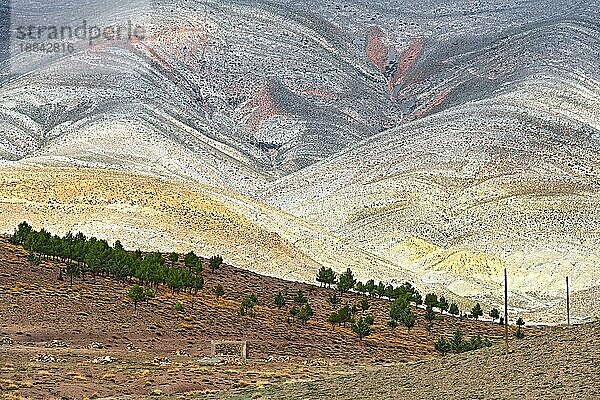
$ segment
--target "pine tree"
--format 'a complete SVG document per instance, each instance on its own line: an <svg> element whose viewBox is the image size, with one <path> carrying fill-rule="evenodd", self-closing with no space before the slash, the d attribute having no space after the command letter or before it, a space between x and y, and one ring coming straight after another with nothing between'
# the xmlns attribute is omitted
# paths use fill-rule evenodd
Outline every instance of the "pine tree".
<svg viewBox="0 0 600 400"><path fill-rule="evenodd" d="M372 280L367 281L367 282L365 285L366 292L373 298L376 292L375 289L375 285L374 280L370 279Z"/></svg>
<svg viewBox="0 0 600 400"><path fill-rule="evenodd" d="M309 301L308 300L304 294L300 289L294 298L294 301L295 303L300 305L305 304Z"/></svg>
<svg viewBox="0 0 600 400"><path fill-rule="evenodd" d="M438 299L436 294L432 293L428 293L425 298L424 304L427 306L434 307L438 307L439 303Z"/></svg>
<svg viewBox="0 0 600 400"><path fill-rule="evenodd" d="M357 283L356 281L355 289L357 292L364 295L366 292L366 285L359 281Z"/></svg>
<svg viewBox="0 0 600 400"><path fill-rule="evenodd" d="M519 339L523 339L524 337L525 336L523 331L522 328L525 324L524 319L523 321L522 317L519 317L517 321L516 320L517 330L515 333L515 336Z"/></svg>
<svg viewBox="0 0 600 400"><path fill-rule="evenodd" d="M336 312L330 315L328 319L329 322L335 321L338 325L344 325L347 323L351 322L352 318L352 314L349 306L344 306Z"/></svg>
<svg viewBox="0 0 600 400"><path fill-rule="evenodd" d="M145 300L145 293L144 288L136 284L131 287L128 292L128 296L134 303L134 309L137 310L137 306L138 302L141 302Z"/></svg>
<svg viewBox="0 0 600 400"><path fill-rule="evenodd" d="M351 330L358 336L360 341L362 342L363 338L364 338L371 335L371 327L368 323L368 322L365 318L361 317L357 322L352 323Z"/></svg>
<svg viewBox="0 0 600 400"><path fill-rule="evenodd" d="M175 252L171 252L168 257L170 262L171 262L171 267L174 267L175 263L179 260L179 254Z"/></svg>
<svg viewBox="0 0 600 400"><path fill-rule="evenodd" d="M336 330L335 329L335 325L341 325L342 322L341 322L339 313L337 312L333 312L335 313L330 314L327 320L332 326L332 331Z"/></svg>
<svg viewBox="0 0 600 400"><path fill-rule="evenodd" d="M66 272L67 274L70 278L70 285L72 285L74 276L78 276L80 272L80 271L79 267L75 264L69 264L68 263Z"/></svg>
<svg viewBox="0 0 600 400"><path fill-rule="evenodd" d="M274 302L276 306L280 309L284 307L285 305L285 299L282 293L283 292L278 292L275 297Z"/></svg>
<svg viewBox="0 0 600 400"><path fill-rule="evenodd" d="M428 322L428 328L431 328L436 317L434 310L433 312L433 308L430 304L426 307L426 311L424 316L425 318Z"/></svg>
<svg viewBox="0 0 600 400"><path fill-rule="evenodd" d="M445 297L443 296L439 297L438 306L442 312L447 312L449 309L449 304Z"/></svg>
<svg viewBox="0 0 600 400"><path fill-rule="evenodd" d="M155 298L155 292L150 288L146 288L144 291L144 299L146 302L147 305L149 301L149 300Z"/></svg>
<svg viewBox="0 0 600 400"><path fill-rule="evenodd" d="M210 258L209 263L212 274L213 273L220 268L223 262L223 258L221 256L217 255Z"/></svg>
<svg viewBox="0 0 600 400"><path fill-rule="evenodd" d="M483 312L479 303L478 303L472 308L471 312L471 316L475 319L478 320L479 317L483 316Z"/></svg>
<svg viewBox="0 0 600 400"><path fill-rule="evenodd" d="M495 320L500 318L500 313L498 309L496 308L492 308L492 309L489 314L489 315L492 319L493 322L495 322Z"/></svg>
<svg viewBox="0 0 600 400"><path fill-rule="evenodd" d="M318 272L316 278L317 282L319 282L321 287L326 287L330 288L332 284L336 284L337 282L337 275L331 268L321 267Z"/></svg>
<svg viewBox="0 0 600 400"><path fill-rule="evenodd" d="M252 294L252 295L245 297L242 302L240 308L240 314L243 316L248 314L253 315L252 311L254 307L257 303L258 301L256 295Z"/></svg>
<svg viewBox="0 0 600 400"><path fill-rule="evenodd" d="M338 297L336 293L332 294L334 295L328 297L328 302L332 305L336 305L341 303L341 299Z"/></svg>
<svg viewBox="0 0 600 400"><path fill-rule="evenodd" d="M306 303L305 305L300 308L297 314L298 319L299 319L305 326L307 322L314 314L314 313L310 305L311 304Z"/></svg>
<svg viewBox="0 0 600 400"><path fill-rule="evenodd" d="M355 284L356 284L356 280L354 277L353 273L349 267L345 272L340 275L339 278L337 286L338 290L342 293L345 293L354 288Z"/></svg>
<svg viewBox="0 0 600 400"><path fill-rule="evenodd" d="M460 313L460 311L456 303L452 303L450 306L449 311L450 314L458 316Z"/></svg>
<svg viewBox="0 0 600 400"><path fill-rule="evenodd" d="M213 292L217 298L217 299L221 298L224 294L224 289L222 285L218 285L213 288Z"/></svg>
<svg viewBox="0 0 600 400"><path fill-rule="evenodd" d="M191 271L194 266L195 266L199 259L197 255L192 251L191 251L184 256L184 263L187 268Z"/></svg>
<svg viewBox="0 0 600 400"><path fill-rule="evenodd" d="M321 287L326 286L328 282L328 271L326 267L322 266L319 270L316 277L316 281L319 282Z"/></svg>
<svg viewBox="0 0 600 400"><path fill-rule="evenodd" d="M385 285L383 282L379 282L379 283L375 288L375 292L379 298L382 298L385 294Z"/></svg>
<svg viewBox="0 0 600 400"><path fill-rule="evenodd" d="M402 314L400 319L400 323L407 328L409 334L410 334L410 330L415 326L417 317L416 318L416 314L411 311L408 307Z"/></svg>
<svg viewBox="0 0 600 400"><path fill-rule="evenodd" d="M362 298L359 303L359 307L360 307L362 311L366 311L370 308L370 304L369 302L366 298Z"/></svg>
<svg viewBox="0 0 600 400"><path fill-rule="evenodd" d="M400 297L392 302L390 305L390 312L389 310L390 319L397 322L401 322L402 317L408 308L409 304L406 298Z"/></svg>

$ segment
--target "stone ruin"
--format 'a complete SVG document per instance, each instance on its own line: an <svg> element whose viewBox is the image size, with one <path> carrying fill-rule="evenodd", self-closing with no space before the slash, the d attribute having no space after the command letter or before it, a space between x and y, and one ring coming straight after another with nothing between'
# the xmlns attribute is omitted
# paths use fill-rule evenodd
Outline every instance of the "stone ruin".
<svg viewBox="0 0 600 400"><path fill-rule="evenodd" d="M228 341L220 340L218 341L211 341L211 357L214 358L236 359L240 359L244 362L247 358L247 341Z"/></svg>

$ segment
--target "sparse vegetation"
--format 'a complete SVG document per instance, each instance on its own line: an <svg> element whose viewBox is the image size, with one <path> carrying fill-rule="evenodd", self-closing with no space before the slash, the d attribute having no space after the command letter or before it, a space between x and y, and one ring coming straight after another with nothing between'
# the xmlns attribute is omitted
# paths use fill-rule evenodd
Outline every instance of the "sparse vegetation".
<svg viewBox="0 0 600 400"><path fill-rule="evenodd" d="M172 309L178 313L183 313L184 311L184 306L182 302L178 301L179 302L176 302Z"/></svg>
<svg viewBox="0 0 600 400"><path fill-rule="evenodd" d="M304 294L300 289L294 298L294 303L301 305L305 304L309 301L308 300Z"/></svg>
<svg viewBox="0 0 600 400"><path fill-rule="evenodd" d="M409 335L417 323L417 312L428 321L436 319L432 304L436 304L442 312L459 310L456 304L449 305L444 297L439 298L432 292L425 297L428 307L423 315L414 305L423 303L421 296L409 282L396 286L380 282L376 285L372 279L364 283L358 282L350 269L339 275L327 268L320 270L318 277L325 280L321 286L329 287L332 283L331 276L337 287L336 291L319 290L314 286L302 286L302 290L290 293L289 297L281 292L266 292L273 303L260 312L265 312L265 319L273 317L273 304L280 309L286 309L286 298L290 304L288 321L294 321L310 330L320 325L309 322L315 317L315 307L331 304L335 306L345 301L345 305L329 315L327 320L334 329L338 326L350 327L352 332L347 329L340 329L340 339L354 332L361 341L373 333L374 320L373 315L364 315L370 310L379 315L383 302L375 297L388 299L390 318L387 326L393 329L399 326L406 327ZM71 274L72 280L87 273L90 278L98 276L113 277L133 285L130 290L135 310L139 303L153 298L159 285L166 285L175 294L182 292L196 293L203 288L202 260L191 251L183 257L176 254L147 253L126 251L118 241L111 247L105 242L92 238L88 239L81 234L68 236L64 241L74 253L81 251L83 256L72 255L66 258L45 255L46 251L34 232L30 229L28 242L31 246L30 255L37 257L52 257L85 271ZM241 296L237 293L248 293L248 287L232 292L231 299L237 298L240 316L254 316L258 302L257 295ZM188 303L186 299L186 315L179 318L179 327L194 326L186 323L196 318L194 300ZM182 297L166 296L170 299L168 307L179 313L184 313ZM224 287L216 281L227 277L209 276L214 285L212 291L218 299L224 295ZM377 332L377 337L389 335L389 331L384 326ZM26 236L27 228L23 227L19 235L15 234L14 241L20 236ZM165 299L160 299L149 304L160 305ZM208 301L204 306L215 307L213 302ZM362 293L362 297L351 293L352 291ZM266 293L260 288L258 294ZM407 334L399 331L400 337ZM212 261L205 261L209 267ZM212 260L221 258L215 255ZM214 273L219 268L211 269Z"/></svg>
<svg viewBox="0 0 600 400"><path fill-rule="evenodd" d="M454 332L452 337L448 338L440 337L436 343L435 347L437 351L443 354L450 353L460 353L479 349L489 347L493 344L491 342L488 338L483 339L478 335L471 338L465 342L463 333L459 330Z"/></svg>
<svg viewBox="0 0 600 400"><path fill-rule="evenodd" d="M328 297L328 302L332 305L337 305L341 303L341 299L338 297L336 293L332 294L334 295Z"/></svg>

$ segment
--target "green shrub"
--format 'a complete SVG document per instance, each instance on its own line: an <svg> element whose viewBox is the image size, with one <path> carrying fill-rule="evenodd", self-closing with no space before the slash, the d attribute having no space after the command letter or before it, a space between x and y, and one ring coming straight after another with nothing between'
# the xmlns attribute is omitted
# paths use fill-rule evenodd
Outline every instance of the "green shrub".
<svg viewBox="0 0 600 400"><path fill-rule="evenodd" d="M309 301L308 300L304 294L300 289L294 298L294 301L295 303L300 305L305 304Z"/></svg>
<svg viewBox="0 0 600 400"><path fill-rule="evenodd" d="M134 309L138 310L137 309L137 306L138 302L141 302L145 300L145 289L140 286L136 284L131 287L128 292L128 296L134 303Z"/></svg>
<svg viewBox="0 0 600 400"><path fill-rule="evenodd" d="M280 309L284 307L285 305L285 299L282 293L283 292L278 292L275 297L274 300L275 305Z"/></svg>
<svg viewBox="0 0 600 400"><path fill-rule="evenodd" d="M184 306L182 302L178 302L173 306L173 310L179 313L183 313L184 311Z"/></svg>
<svg viewBox="0 0 600 400"><path fill-rule="evenodd" d="M224 295L224 289L222 285L218 285L213 288L213 292L218 299Z"/></svg>
<svg viewBox="0 0 600 400"><path fill-rule="evenodd" d="M307 303L299 309L297 313L297 316L300 321L305 325L310 318L314 315L314 313L310 305L310 304Z"/></svg>
<svg viewBox="0 0 600 400"><path fill-rule="evenodd" d="M339 304L341 303L341 299L338 297L336 293L335 293L331 296L329 296L328 301L330 304L335 305Z"/></svg>
<svg viewBox="0 0 600 400"><path fill-rule="evenodd" d="M435 345L435 350L443 354L450 353L456 353L456 354L468 351L471 351L483 348L491 347L492 345L491 341L487 338L483 338L479 335L472 337L468 340L465 340L462 332L458 330L449 338L440 337Z"/></svg>
<svg viewBox="0 0 600 400"><path fill-rule="evenodd" d="M252 294L244 298L240 306L240 314L243 316L249 314L249 315L253 315L252 311L254 307L257 303L258 301L256 295Z"/></svg>

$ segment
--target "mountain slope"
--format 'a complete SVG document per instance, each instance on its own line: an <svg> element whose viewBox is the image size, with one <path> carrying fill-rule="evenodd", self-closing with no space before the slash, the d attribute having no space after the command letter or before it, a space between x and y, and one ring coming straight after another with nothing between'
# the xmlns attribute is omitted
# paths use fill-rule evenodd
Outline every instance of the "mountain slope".
<svg viewBox="0 0 600 400"><path fill-rule="evenodd" d="M510 270L512 311L537 320L562 320L563 277L571 275L574 291L582 294L598 285L600 257L596 244L600 238L599 190L600 114L600 13L590 2L544 1L401 1L397 0L336 2L304 1L175 1L97 6L106 20L126 15L147 27L148 37L119 44L97 44L26 73L0 76L0 159L4 160L7 199L23 166L32 167L33 187L44 187L45 174L55 167L81 167L83 176L115 170L144 175L143 184L158 185L152 200L160 202L160 190L172 190L164 181L186 182L186 190L199 191L251 225L256 232L281 238L285 252L272 242L261 255L260 240L243 240L248 231L236 231L234 241L222 247L236 264L262 272L312 280L314 272L293 257L340 270L351 267L360 279L411 280L424 292L430 288L457 301L500 304L502 271L505 266ZM80 199L68 198L59 210L27 208L14 216L14 202L0 204L8 218L3 229L10 230L18 218L38 222L60 220L62 230L77 228L82 217L90 230L115 238L118 232L88 222L83 215L60 217ZM146 234L140 222L130 229L147 244L219 246L219 230L208 230L200 240L190 240L191 232L171 232L168 241ZM175 220L169 215L159 214L156 230L163 232ZM196 206L175 205L170 213L186 215ZM121 218L113 208L103 208L102 218ZM19 193L18 202L36 201L37 194ZM577 312L580 319L593 315L593 309L582 306ZM103 185L102 198L112 196L112 184ZM27 55L19 54L12 61L26 65ZM67 184L69 173L61 173L61 185ZM32 12L50 13L43 4ZM289 269L277 265L290 261Z"/></svg>
<svg viewBox="0 0 600 400"><path fill-rule="evenodd" d="M600 255L594 245L600 237L598 210L598 188L600 142L597 135L600 116L598 80L582 78L563 69L544 74L530 74L497 90L487 99L465 103L375 136L331 159L279 180L264 192L265 201L319 226L373 254L405 266L424 281L436 282L463 294L500 301L501 270L506 263L511 273L515 294L526 296L513 304L519 307L542 308L548 300L563 296L564 275L575 274L575 289L584 290L596 285L600 276L597 266ZM594 76L595 72L589 70L580 76Z"/></svg>
<svg viewBox="0 0 600 400"><path fill-rule="evenodd" d="M505 355L502 348L492 349L450 356L436 360L386 368L328 379L316 379L309 382L281 385L262 390L244 391L243 395L252 396L267 395L271 399L296 399L319 398L346 399L354 396L358 390L368 399L403 399L408 397L433 399L468 398L518 399L526 397L556 400L567 398L591 400L600 397L600 382L598 382L600 360L598 351L600 327L596 324L569 329L561 328L550 330L540 337L529 338L514 344L509 355Z"/></svg>

